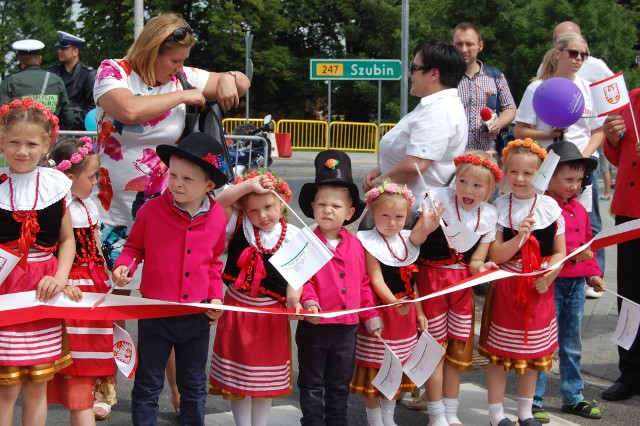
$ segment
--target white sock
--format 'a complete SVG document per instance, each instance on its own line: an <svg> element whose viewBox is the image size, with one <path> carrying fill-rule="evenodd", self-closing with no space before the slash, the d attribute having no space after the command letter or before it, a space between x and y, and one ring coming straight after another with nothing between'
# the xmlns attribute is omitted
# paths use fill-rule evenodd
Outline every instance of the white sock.
<svg viewBox="0 0 640 426"><path fill-rule="evenodd" d="M382 419L384 426L397 426L394 420L394 415L396 404L396 400L387 400L381 397L380 404L382 416Z"/></svg>
<svg viewBox="0 0 640 426"><path fill-rule="evenodd" d="M440 401L428 401L428 408L429 424L432 426L449 426L445 416L445 407L443 401L439 400Z"/></svg>
<svg viewBox="0 0 640 426"><path fill-rule="evenodd" d="M251 414L252 398L248 396L240 400L231 400L231 408L236 426L251 426Z"/></svg>
<svg viewBox="0 0 640 426"><path fill-rule="evenodd" d="M446 419L449 424L455 424L457 423L462 424L462 422L458 419L457 414L459 403L459 399L447 398L443 398L443 403L445 407L445 413Z"/></svg>
<svg viewBox="0 0 640 426"><path fill-rule="evenodd" d="M533 418L532 408L533 398L524 398L518 397L517 404L517 414L519 419L524 421L528 419Z"/></svg>
<svg viewBox="0 0 640 426"><path fill-rule="evenodd" d="M368 426L384 426L383 419L382 421L381 407L376 407L378 408L366 408L366 412L367 422Z"/></svg>
<svg viewBox="0 0 640 426"><path fill-rule="evenodd" d="M492 426L497 426L501 420L505 418L503 403L495 403L493 404L489 404L489 412L490 422Z"/></svg>
<svg viewBox="0 0 640 426"><path fill-rule="evenodd" d="M251 398L252 403L251 408L251 426L267 426L269 418L270 410L272 402L272 398Z"/></svg>

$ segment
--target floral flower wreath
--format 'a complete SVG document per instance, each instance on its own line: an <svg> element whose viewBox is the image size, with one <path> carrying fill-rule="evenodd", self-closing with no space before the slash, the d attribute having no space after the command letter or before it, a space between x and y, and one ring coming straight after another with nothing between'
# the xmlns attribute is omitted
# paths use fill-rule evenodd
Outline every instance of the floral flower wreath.
<svg viewBox="0 0 640 426"><path fill-rule="evenodd" d="M59 119L47 108L41 102L37 102L30 98L26 98L22 99L14 99L8 104L3 105L0 109L0 120L7 116L12 109L32 108L42 113L51 124L51 142L53 143L57 140L59 133Z"/></svg>
<svg viewBox="0 0 640 426"><path fill-rule="evenodd" d="M59 164L53 168L62 172L66 171L74 165L80 163L89 153L93 151L92 139L87 136L83 136L79 138L79 141L84 142L84 146L80 147L77 152L73 154L69 160L62 160Z"/></svg>
<svg viewBox="0 0 640 426"><path fill-rule="evenodd" d="M254 177L263 175L266 176L273 182L275 191L278 192L287 203L292 199L292 193L289 186L287 182L280 178L270 171L266 170L260 170L258 171L252 171L241 176L237 176L234 181L234 184L238 184Z"/></svg>
<svg viewBox="0 0 640 426"><path fill-rule="evenodd" d="M509 153L512 149L519 147L524 147L529 149L533 153L543 160L547 157L547 151L530 138L523 139L525 140L516 139L509 142L507 146L503 150L502 159L502 163L506 165L506 160Z"/></svg>
<svg viewBox="0 0 640 426"><path fill-rule="evenodd" d="M415 202L415 198L411 190L405 185L398 185L397 183L393 183L389 180L385 179L381 185L370 190L365 194L365 203L369 205L377 198L383 193L385 193L401 195L409 204L411 207Z"/></svg>
<svg viewBox="0 0 640 426"><path fill-rule="evenodd" d="M464 163L468 163L473 165L485 167L490 170L494 177L496 184L502 180L503 176L502 172L499 166L491 162L490 159L481 157L470 153L468 153L454 158L454 164L457 168L457 166Z"/></svg>

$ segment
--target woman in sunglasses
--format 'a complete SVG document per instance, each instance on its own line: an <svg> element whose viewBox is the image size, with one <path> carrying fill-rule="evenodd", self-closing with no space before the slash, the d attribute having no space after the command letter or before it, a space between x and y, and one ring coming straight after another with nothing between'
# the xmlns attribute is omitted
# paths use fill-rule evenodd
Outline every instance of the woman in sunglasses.
<svg viewBox="0 0 640 426"><path fill-rule="evenodd" d="M532 138L545 148L555 140L564 140L568 143L574 143L586 158L592 157L603 140L603 118L596 118L588 81L576 75L589 55L589 51L585 40L578 34L571 32L564 32L557 37L554 47L545 54L539 79L534 80L527 88L516 114L515 134L517 138ZM556 315L558 323L558 341L560 348L560 378L563 401L562 411L590 418L600 418L601 414L600 409L587 401L582 394L583 386L580 368L581 341L575 331L576 323L575 318L582 318L584 301L584 288L569 287L556 281L554 291L556 295ZM584 97L584 111L581 118L574 124L564 129L555 128L544 123L537 116L533 108L533 94L543 81L552 77L563 77L575 82ZM539 372L533 402L534 417L543 423L548 423L550 419L543 408L543 400L546 384L546 373ZM593 207L591 184L587 185L577 199L590 213ZM557 304L561 298L565 302Z"/></svg>
<svg viewBox="0 0 640 426"><path fill-rule="evenodd" d="M207 100L216 100L224 110L237 107L241 96L246 92L250 85L248 78L240 71L213 72L183 65L196 41L188 24L180 15L168 13L150 19L123 59L105 59L97 71L94 93L98 126L98 148L101 164L100 190L96 202L100 210L102 243L105 258L110 270L127 238L137 211L145 201L161 192L166 186L168 177L167 168L155 153L156 145L165 144L172 145L180 140L185 125L186 105L203 106ZM179 394L172 388L172 401L178 415ZM193 88L185 91L178 76L179 72ZM176 293L174 302L181 302Z"/></svg>

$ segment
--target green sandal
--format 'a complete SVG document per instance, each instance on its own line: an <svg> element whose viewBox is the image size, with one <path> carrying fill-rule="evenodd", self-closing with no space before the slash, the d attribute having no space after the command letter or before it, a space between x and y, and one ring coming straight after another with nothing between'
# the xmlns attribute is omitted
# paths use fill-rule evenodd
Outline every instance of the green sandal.
<svg viewBox="0 0 640 426"><path fill-rule="evenodd" d="M591 404L585 400L584 400L574 405L564 405L561 407L561 411L567 413L573 414L587 418L592 419L600 419L602 415L599 407L596 406L597 402L593 400Z"/></svg>
<svg viewBox="0 0 640 426"><path fill-rule="evenodd" d="M544 424L550 423L550 418L548 414L544 408L533 405L532 408L533 417L541 423Z"/></svg>

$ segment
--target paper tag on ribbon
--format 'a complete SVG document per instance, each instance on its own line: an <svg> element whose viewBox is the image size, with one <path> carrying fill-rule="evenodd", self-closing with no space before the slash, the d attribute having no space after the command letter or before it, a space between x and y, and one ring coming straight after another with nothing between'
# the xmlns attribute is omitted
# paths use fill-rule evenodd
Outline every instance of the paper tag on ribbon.
<svg viewBox="0 0 640 426"><path fill-rule="evenodd" d="M290 286L296 290L301 287L333 257L331 251L319 240L315 234L305 227L300 230L295 236L281 247L268 261L278 270Z"/></svg>
<svg viewBox="0 0 640 426"><path fill-rule="evenodd" d="M385 352L381 366L378 373L372 381L372 383L387 399L392 400L395 396L401 384L403 371L402 370L402 363L398 357L387 344L383 341L385 348Z"/></svg>
<svg viewBox="0 0 640 426"><path fill-rule="evenodd" d="M114 358L117 366L121 373L129 379L133 378L137 365L137 350L133 340L129 333L119 326L114 323L113 346Z"/></svg>
<svg viewBox="0 0 640 426"><path fill-rule="evenodd" d="M611 341L629 351L629 349L635 340L640 324L640 306L623 299L618 319L617 327L612 336Z"/></svg>
<svg viewBox="0 0 640 426"><path fill-rule="evenodd" d="M414 383L418 387L422 386L435 370L446 350L427 332L423 332L421 336L413 350L412 354L403 367L404 372Z"/></svg>
<svg viewBox="0 0 640 426"><path fill-rule="evenodd" d="M6 278L17 264L22 257L17 255L1 247L0 248L0 286Z"/></svg>

